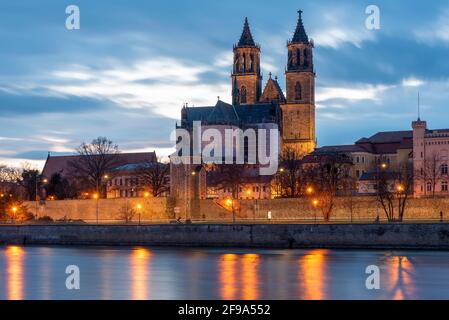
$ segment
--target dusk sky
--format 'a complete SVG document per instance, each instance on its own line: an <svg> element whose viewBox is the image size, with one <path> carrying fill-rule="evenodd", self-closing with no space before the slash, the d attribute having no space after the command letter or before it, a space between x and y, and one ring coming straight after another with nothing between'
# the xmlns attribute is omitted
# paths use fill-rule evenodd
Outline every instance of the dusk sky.
<svg viewBox="0 0 449 320"><path fill-rule="evenodd" d="M315 43L314 60L316 72L317 137L319 145L347 144L380 131L410 129L410 124L417 116L417 93L421 94L421 117L428 121L429 128L449 128L449 1L282 1L238 0L106 1L17 0L0 2L0 163L20 165L25 160L41 168L49 150L53 155L70 153L82 142L104 135L119 144L121 150L132 152L156 150L159 155L167 155L171 149L170 134L185 102L192 106L215 105L218 96L226 102L231 102L231 85L232 47L240 37L245 16L248 17L253 37L261 46L264 84L270 71L278 77L285 91L284 69L287 57L286 41L291 37L297 23L297 10L302 9L305 28ZM65 26L65 8L71 4L79 5L81 13L81 29L68 31ZM371 3L380 7L381 30L368 30L365 26L365 7Z"/></svg>

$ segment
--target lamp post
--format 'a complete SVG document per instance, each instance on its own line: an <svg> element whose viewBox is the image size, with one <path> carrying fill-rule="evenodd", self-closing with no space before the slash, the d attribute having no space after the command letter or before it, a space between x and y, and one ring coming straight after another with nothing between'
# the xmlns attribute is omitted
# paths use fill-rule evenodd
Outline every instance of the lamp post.
<svg viewBox="0 0 449 320"><path fill-rule="evenodd" d="M13 216L13 220L15 223L16 217L17 208L15 205L13 208L12 206Z"/></svg>
<svg viewBox="0 0 449 320"><path fill-rule="evenodd" d="M98 226L99 222L99 196L98 194L94 194L93 196L96 202L96 223Z"/></svg>
<svg viewBox="0 0 449 320"><path fill-rule="evenodd" d="M317 207L319 203L317 199L314 199L312 203L315 209L314 211L315 221L315 225L317 222Z"/></svg>
<svg viewBox="0 0 449 320"><path fill-rule="evenodd" d="M38 175L36 175L35 184L35 215L37 218L38 214L38 193L39 186L38 188L39 182L40 182L44 184L48 183L48 180L45 178L40 181L40 179Z"/></svg>
<svg viewBox="0 0 449 320"><path fill-rule="evenodd" d="M309 197L313 195L314 191L313 187L312 186L308 186L306 189L306 196L308 196ZM315 218L315 223L316 221L316 210L314 210ZM312 204L316 201L318 200L314 200L313 199ZM306 220L306 217L303 218Z"/></svg>
<svg viewBox="0 0 449 320"><path fill-rule="evenodd" d="M140 227L141 223L141 212L142 206L141 204L137 204L136 209L137 207L138 215L138 224Z"/></svg>

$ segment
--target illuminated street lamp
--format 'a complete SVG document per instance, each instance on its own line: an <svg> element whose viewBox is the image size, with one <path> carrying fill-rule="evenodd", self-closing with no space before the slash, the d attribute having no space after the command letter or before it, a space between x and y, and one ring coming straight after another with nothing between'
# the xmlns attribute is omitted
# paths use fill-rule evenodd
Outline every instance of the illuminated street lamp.
<svg viewBox="0 0 449 320"><path fill-rule="evenodd" d="M39 182L44 183L42 184L47 184L49 179L45 178L41 180L40 181L38 176L36 176L35 183L35 213L36 217L38 214L38 193L39 195L38 186Z"/></svg>
<svg viewBox="0 0 449 320"><path fill-rule="evenodd" d="M386 163L382 163L381 166L382 169L386 169L387 168L387 164Z"/></svg>
<svg viewBox="0 0 449 320"><path fill-rule="evenodd" d="M99 221L99 196L98 194L94 194L93 197L96 201L96 222L98 225Z"/></svg>
<svg viewBox="0 0 449 320"><path fill-rule="evenodd" d="M145 192L144 195L145 198L147 198L151 195L150 194L149 192Z"/></svg>
<svg viewBox="0 0 449 320"><path fill-rule="evenodd" d="M16 213L18 209L16 206L14 206L12 207L13 217L13 221L17 220L16 219Z"/></svg>
<svg viewBox="0 0 449 320"><path fill-rule="evenodd" d="M309 195L313 193L313 188L312 187L308 187L306 191L308 193L306 194L310 194Z"/></svg>
<svg viewBox="0 0 449 320"><path fill-rule="evenodd" d="M314 199L312 202L313 205L315 209L317 209L319 202L317 199ZM317 221L317 210L314 210L314 214L315 224Z"/></svg>
<svg viewBox="0 0 449 320"><path fill-rule="evenodd" d="M398 185L397 187L397 191L401 193L402 192L404 191L404 186L402 185Z"/></svg>
<svg viewBox="0 0 449 320"><path fill-rule="evenodd" d="M282 174L284 172L284 168L280 168L279 170Z"/></svg>
<svg viewBox="0 0 449 320"><path fill-rule="evenodd" d="M136 209L137 207L138 215L138 225L142 224L141 223L141 212L142 206L141 204L137 204Z"/></svg>

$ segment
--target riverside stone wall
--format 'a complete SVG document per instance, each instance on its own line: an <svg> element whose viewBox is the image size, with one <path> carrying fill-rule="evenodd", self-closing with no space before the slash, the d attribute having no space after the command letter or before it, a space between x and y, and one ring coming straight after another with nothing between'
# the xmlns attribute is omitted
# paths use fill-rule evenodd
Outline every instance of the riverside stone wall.
<svg viewBox="0 0 449 320"><path fill-rule="evenodd" d="M384 248L407 249L449 249L449 224L445 223L424 224L412 224L404 223L400 224L256 224L252 225L238 224L194 224L132 225L17 225L0 225L0 244L69 245L137 245L160 246L190 246L239 247L292 248Z"/></svg>
<svg viewBox="0 0 449 320"><path fill-rule="evenodd" d="M232 211L222 207L212 200L196 200L188 204L188 213L185 209L186 202L181 200L176 203L166 198L135 198L131 199L102 199L98 200L99 221L112 221L121 222L120 212L126 207L133 208L137 213L137 205L141 204L141 219L145 221L152 221L170 220L178 216L184 219L186 215L194 220L206 220L213 221L228 220L232 218ZM269 210L274 220L315 220L315 215L318 221L322 219L320 211L312 207L308 199L276 199L272 200L241 200L236 211L236 219L242 221L257 219L266 221ZM358 221L368 221L375 220L378 215L381 220L385 220L385 214L374 197L355 197L353 198L336 198L331 220L343 222ZM68 200L66 201L48 201L43 205L38 205L38 216L49 216L55 219L62 219L83 220L87 222L96 221L97 204L96 200ZM441 210L449 221L449 198L440 198L438 199L410 199L407 204L405 220L439 220ZM25 204L30 212L36 214L36 206L34 202L26 202ZM174 212L174 207L179 207L178 213ZM136 214L134 220L138 219Z"/></svg>

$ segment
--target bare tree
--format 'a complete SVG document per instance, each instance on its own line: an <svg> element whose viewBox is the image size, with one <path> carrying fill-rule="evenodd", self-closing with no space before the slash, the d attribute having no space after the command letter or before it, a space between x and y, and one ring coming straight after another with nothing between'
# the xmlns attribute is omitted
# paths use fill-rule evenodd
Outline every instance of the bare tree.
<svg viewBox="0 0 449 320"><path fill-rule="evenodd" d="M300 196L302 188L302 167L301 160L303 157L305 155L292 148L286 148L282 153L280 159L280 164L281 168L276 175L275 180L275 186L277 190L278 195L282 197L292 198Z"/></svg>
<svg viewBox="0 0 449 320"><path fill-rule="evenodd" d="M136 212L132 207L131 209L128 205L124 205L120 208L119 212L118 219L122 220L126 223L127 223L131 222L136 214Z"/></svg>
<svg viewBox="0 0 449 320"><path fill-rule="evenodd" d="M316 156L314 162L307 165L306 172L308 183L314 187L315 206L320 209L324 219L327 223L329 221L335 204L335 198L348 184L347 180L350 179L349 171L352 165L352 162L349 156L343 153L327 153Z"/></svg>
<svg viewBox="0 0 449 320"><path fill-rule="evenodd" d="M105 175L111 171L117 165L119 150L118 146L105 137L98 137L88 144L83 142L76 150L79 156L76 161L70 161L69 165L71 168L71 173L74 177L84 181L90 188L94 189L99 196L104 197L105 195L105 189L103 185Z"/></svg>
<svg viewBox="0 0 449 320"><path fill-rule="evenodd" d="M430 183L432 187L431 195L433 199L435 196L436 186L439 180L442 176L441 167L438 153L434 152L430 156L425 158L422 170L418 170L418 172L415 172L415 178L421 180L424 184L424 190L427 195L427 184Z"/></svg>
<svg viewBox="0 0 449 320"><path fill-rule="evenodd" d="M226 164L224 165L214 166L210 173L209 177L214 180L214 184L217 185L219 190L230 190L232 199L228 199L231 203L226 205L231 208L232 213L233 221L235 221L236 210L238 209L238 204L236 201L237 198L238 200L240 188L244 185L245 179L245 175L244 175L246 166L242 164Z"/></svg>
<svg viewBox="0 0 449 320"><path fill-rule="evenodd" d="M375 171L374 176L376 187L376 198L384 212L389 222L403 221L407 202L413 191L413 173L411 165L404 165L397 171L389 171L380 167ZM397 216L396 213L396 208L397 210Z"/></svg>
<svg viewBox="0 0 449 320"><path fill-rule="evenodd" d="M142 180L144 185L148 187L153 197L157 197L169 190L168 177L170 168L169 165L164 163L147 161L139 167L138 174Z"/></svg>

